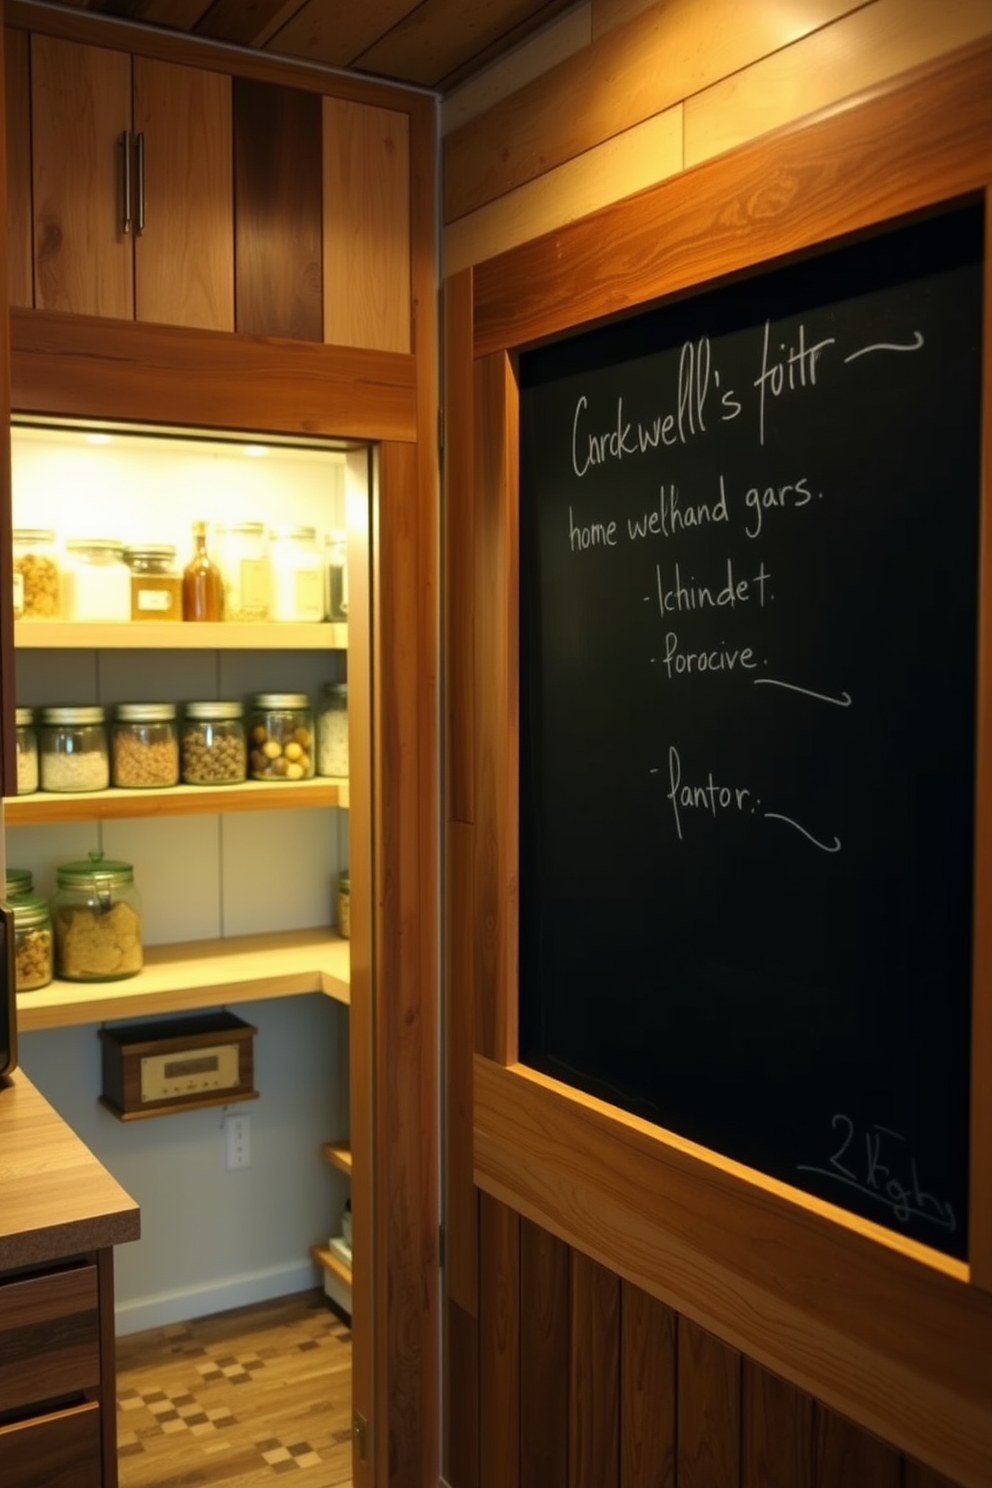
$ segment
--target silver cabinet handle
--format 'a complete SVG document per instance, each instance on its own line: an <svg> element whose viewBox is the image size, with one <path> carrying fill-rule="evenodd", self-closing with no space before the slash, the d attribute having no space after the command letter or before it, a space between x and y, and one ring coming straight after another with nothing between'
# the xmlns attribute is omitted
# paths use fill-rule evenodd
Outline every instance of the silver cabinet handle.
<svg viewBox="0 0 992 1488"><path fill-rule="evenodd" d="M131 130L125 129L122 134L120 143L121 149L122 202L122 229L124 234L130 233L132 217L131 155Z"/></svg>
<svg viewBox="0 0 992 1488"><path fill-rule="evenodd" d="M145 171L145 137L142 131L135 136L136 156L137 199L136 234L144 233L146 222Z"/></svg>

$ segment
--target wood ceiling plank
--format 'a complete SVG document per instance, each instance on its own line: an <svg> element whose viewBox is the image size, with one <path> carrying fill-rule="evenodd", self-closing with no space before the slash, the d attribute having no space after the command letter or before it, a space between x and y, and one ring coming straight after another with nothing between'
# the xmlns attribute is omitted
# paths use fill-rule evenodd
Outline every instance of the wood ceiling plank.
<svg viewBox="0 0 992 1488"><path fill-rule="evenodd" d="M262 47L303 8L306 0L215 0L195 28L198 36L252 48Z"/></svg>
<svg viewBox="0 0 992 1488"><path fill-rule="evenodd" d="M460 0L424 0L403 19L354 60L354 66L380 75L400 77L429 87L454 83L459 77L480 67L494 55L499 55L574 4L574 0L545 0L537 5L528 0Z"/></svg>
<svg viewBox="0 0 992 1488"><path fill-rule="evenodd" d="M266 49L285 55L324 65L346 67L367 50L388 30L402 21L416 6L418 0L365 0L365 3L342 6L339 0L309 0L292 18L265 43Z"/></svg>
<svg viewBox="0 0 992 1488"><path fill-rule="evenodd" d="M116 17L186 32L191 31L196 24L210 7L210 0L101 0L91 0L88 8Z"/></svg>

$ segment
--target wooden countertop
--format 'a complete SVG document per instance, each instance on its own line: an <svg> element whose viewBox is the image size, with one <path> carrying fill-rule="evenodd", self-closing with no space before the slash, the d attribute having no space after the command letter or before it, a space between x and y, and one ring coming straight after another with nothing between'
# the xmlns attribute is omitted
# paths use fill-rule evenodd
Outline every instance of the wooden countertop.
<svg viewBox="0 0 992 1488"><path fill-rule="evenodd" d="M137 1239L141 1231L138 1206L19 1070L11 1076L0 1080L0 1271L39 1264Z"/></svg>

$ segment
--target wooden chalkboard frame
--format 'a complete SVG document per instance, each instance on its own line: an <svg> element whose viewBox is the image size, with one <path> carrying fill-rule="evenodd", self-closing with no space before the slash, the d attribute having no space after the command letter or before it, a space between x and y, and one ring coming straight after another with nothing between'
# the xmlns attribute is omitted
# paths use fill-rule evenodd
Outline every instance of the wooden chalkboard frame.
<svg viewBox="0 0 992 1488"><path fill-rule="evenodd" d="M981 43L461 273L447 285L445 338L448 373L448 732L449 1228L473 1235L471 1182L836 1408L959 1483L986 1488L992 1477L992 914L975 912L972 1039L971 1200L968 1264L959 1263L685 1141L527 1068L517 1062L518 666L518 352L547 340L962 199L985 201L987 243L992 237L992 42ZM992 256L986 248L974 904L992 905L992 489ZM471 1297L471 1238L449 1257L448 1295Z"/></svg>

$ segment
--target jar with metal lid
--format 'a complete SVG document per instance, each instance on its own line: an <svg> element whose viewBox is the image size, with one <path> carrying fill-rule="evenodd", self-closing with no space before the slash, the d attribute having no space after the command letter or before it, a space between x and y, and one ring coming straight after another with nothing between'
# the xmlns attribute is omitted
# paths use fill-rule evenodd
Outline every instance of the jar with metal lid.
<svg viewBox="0 0 992 1488"><path fill-rule="evenodd" d="M149 704L118 704L114 710L111 745L112 763L111 781L116 788L159 788L177 785L179 778L179 746L175 704L169 703Z"/></svg>
<svg viewBox="0 0 992 1488"><path fill-rule="evenodd" d="M92 791L106 789L109 785L109 758L104 709L100 706L47 707L42 710L39 731L39 765L40 783L42 791L63 792Z"/></svg>
<svg viewBox="0 0 992 1488"><path fill-rule="evenodd" d="M339 935L343 938L350 939L350 874L347 869L338 874L337 895L337 923Z"/></svg>
<svg viewBox="0 0 992 1488"><path fill-rule="evenodd" d="M125 547L123 555L130 572L130 618L135 621L183 621L182 576L175 565L176 547L168 543Z"/></svg>
<svg viewBox="0 0 992 1488"><path fill-rule="evenodd" d="M124 861L104 859L102 852L92 851L88 859L60 865L56 871L57 890L53 905L56 975L72 981L111 981L135 976L142 968L141 901L134 883L133 865Z"/></svg>
<svg viewBox="0 0 992 1488"><path fill-rule="evenodd" d="M49 529L19 528L12 532L13 566L13 608L15 620L58 619L61 613L61 577L55 532Z"/></svg>
<svg viewBox="0 0 992 1488"><path fill-rule="evenodd" d="M239 783L246 779L247 756L242 704L238 701L205 701L186 703L181 740L181 770L184 783L198 785L221 785Z"/></svg>
<svg viewBox="0 0 992 1488"><path fill-rule="evenodd" d="M20 707L15 709L16 739L17 795L29 794L38 790L39 778L38 743L34 723L34 713L32 709Z"/></svg>
<svg viewBox="0 0 992 1488"><path fill-rule="evenodd" d="M6 886L5 899L10 900L32 895L34 890L33 875L30 870L7 866L6 871Z"/></svg>
<svg viewBox="0 0 992 1488"><path fill-rule="evenodd" d="M329 620L339 622L348 620L348 608L347 531L336 530L326 536L326 615Z"/></svg>
<svg viewBox="0 0 992 1488"><path fill-rule="evenodd" d="M124 560L122 542L111 538L75 538L66 541L63 580L65 619L79 622L110 622L129 621L131 616L131 573Z"/></svg>
<svg viewBox="0 0 992 1488"><path fill-rule="evenodd" d="M348 694L346 683L327 683L324 688L316 719L317 747L317 772L322 776L347 777L349 773Z"/></svg>
<svg viewBox="0 0 992 1488"><path fill-rule="evenodd" d="M53 944L52 923L48 902L43 898L30 896L17 899L11 904L14 918L15 960L15 984L18 992L37 990L49 984L53 977Z"/></svg>
<svg viewBox="0 0 992 1488"><path fill-rule="evenodd" d="M314 777L314 720L308 696L302 693L262 693L252 696L249 726L249 771L254 779L295 781Z"/></svg>
<svg viewBox="0 0 992 1488"><path fill-rule="evenodd" d="M271 599L270 618L275 621L318 622L324 619L323 562L317 543L315 528L307 526L269 528L269 546L271 566Z"/></svg>
<svg viewBox="0 0 992 1488"><path fill-rule="evenodd" d="M270 564L264 524L259 521L217 526L216 536L223 588L223 617L224 621L253 622L268 620L270 612Z"/></svg>

